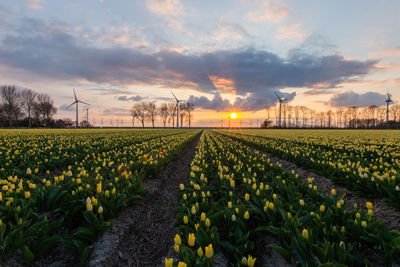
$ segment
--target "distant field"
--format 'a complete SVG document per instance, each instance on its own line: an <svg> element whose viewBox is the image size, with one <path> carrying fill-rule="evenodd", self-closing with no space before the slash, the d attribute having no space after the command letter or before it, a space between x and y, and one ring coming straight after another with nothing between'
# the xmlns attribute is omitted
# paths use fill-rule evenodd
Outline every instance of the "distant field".
<svg viewBox="0 0 400 267"><path fill-rule="evenodd" d="M69 130L0 130L0 258L2 262L13 260L23 264L35 262L39 265L52 263L59 253L72 253L81 265L89 264L88 260L100 254L94 245L113 224L131 223L122 239L106 245L118 250L123 243L128 252L120 251L129 263L138 265L164 261L166 266L177 266L178 262L185 263L189 266L212 266L217 260L221 265L244 266L257 266L292 263L307 266L323 264L341 264L349 266L372 265L389 265L400 261L400 174L400 132L379 130L281 130L219 129L215 130L161 129L73 129ZM129 220L120 213L127 209L140 209L145 215L130 213L136 221ZM140 233L130 234L135 223L149 227ZM123 264L120 258L110 258L104 262ZM144 256L143 247L157 254ZM156 212L162 212L161 216L152 217ZM166 186L170 181L175 189ZM173 228L173 237L168 231Z"/></svg>

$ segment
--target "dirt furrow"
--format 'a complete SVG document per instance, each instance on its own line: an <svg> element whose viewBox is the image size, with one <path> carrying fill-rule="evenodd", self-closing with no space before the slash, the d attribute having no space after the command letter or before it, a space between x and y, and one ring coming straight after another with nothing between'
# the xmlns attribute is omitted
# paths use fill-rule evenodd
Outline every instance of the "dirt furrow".
<svg viewBox="0 0 400 267"><path fill-rule="evenodd" d="M118 218L114 223L112 228L108 231L94 244L94 248L89 260L88 266L160 266L164 257L172 246L175 233L174 225L175 221L175 213L174 209L177 205L179 193L178 187L180 183L184 183L188 176L190 171L190 163L195 153L195 149L199 140L201 133L181 152L179 157L172 161L160 174L157 178L145 180L144 185L149 191L147 195L142 199L142 204L126 209Z"/></svg>

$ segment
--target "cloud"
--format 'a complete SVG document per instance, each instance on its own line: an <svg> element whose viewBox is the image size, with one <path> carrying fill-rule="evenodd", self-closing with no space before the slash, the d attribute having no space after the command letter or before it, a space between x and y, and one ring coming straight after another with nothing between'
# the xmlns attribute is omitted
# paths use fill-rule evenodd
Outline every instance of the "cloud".
<svg viewBox="0 0 400 267"><path fill-rule="evenodd" d="M262 6L257 9L259 10L247 13L246 17L248 20L253 22L266 21L274 23L279 23L290 15L290 10L285 6L272 3L272 1L263 1Z"/></svg>
<svg viewBox="0 0 400 267"><path fill-rule="evenodd" d="M174 16L181 15L183 12L183 7L182 2L181 4L179 0L147 0L146 2L147 8L148 8L150 12L163 15L167 15Z"/></svg>
<svg viewBox="0 0 400 267"><path fill-rule="evenodd" d="M41 2L42 4L43 0L25 0L26 4L26 6L32 9L37 10L42 9Z"/></svg>
<svg viewBox="0 0 400 267"><path fill-rule="evenodd" d="M334 94L330 99L328 103L330 106L337 107L350 107L354 106L361 107L367 107L373 105L381 106L381 105L385 104L386 95L374 92L369 92L360 94L350 91L347 92Z"/></svg>
<svg viewBox="0 0 400 267"><path fill-rule="evenodd" d="M216 93L211 100L204 96L199 97L193 96L189 96L189 102L193 103L195 107L207 110L224 111L234 110L247 111L258 111L275 105L277 101L276 97L275 92L271 91L266 91L266 92L250 94L248 97L237 97L232 105L227 99L223 99L219 93ZM290 101L295 97L296 93L285 93L279 92L280 95Z"/></svg>
<svg viewBox="0 0 400 267"><path fill-rule="evenodd" d="M293 39L299 41L304 41L308 34L302 29L302 24L298 23L293 23L295 24L291 24L279 27L278 30L278 31L275 37L279 40L288 39Z"/></svg>
<svg viewBox="0 0 400 267"><path fill-rule="evenodd" d="M400 47L394 47L392 48L376 51L369 54L373 57L382 58L387 58L400 57Z"/></svg>
<svg viewBox="0 0 400 267"><path fill-rule="evenodd" d="M230 109L232 106L229 101L230 100L224 99L223 100L219 93L216 93L213 98L213 99L209 100L207 97L203 96L198 97L193 95L189 97L188 101L194 104L195 108L200 108L209 110L222 111Z"/></svg>
<svg viewBox="0 0 400 267"><path fill-rule="evenodd" d="M117 99L121 101L141 101L147 98L145 97L144 97L137 95L129 97L128 97L124 95L125 96L118 96Z"/></svg>
<svg viewBox="0 0 400 267"><path fill-rule="evenodd" d="M183 88L216 95L220 93L230 93L246 99L256 107L261 107L260 102L267 102L269 97L273 96L272 92L286 87L297 88L309 87L324 90L328 88L334 88L345 82L354 81L367 74L376 70L377 61L370 60L362 61L355 59L347 59L338 54L328 55L309 54L303 50L293 50L285 59L269 51L255 49L250 47L242 49L228 50L218 50L194 54L188 52L182 53L169 50L162 50L158 52L149 52L138 49L115 46L107 47L98 47L83 41L72 34L66 25L53 24L49 25L37 20L32 19L23 21L21 25L14 30L13 34L6 34L0 42L0 61L3 66L24 70L50 79L86 81L108 86L123 87L129 87L133 85L143 85L170 88ZM128 91L110 88L93 89L109 95L117 94L128 95ZM252 105L247 105L240 99L235 104L247 110ZM214 101L220 101L217 96Z"/></svg>
<svg viewBox="0 0 400 267"><path fill-rule="evenodd" d="M119 108L111 108L107 109L104 109L102 114L100 115L105 116L131 116L129 109Z"/></svg>

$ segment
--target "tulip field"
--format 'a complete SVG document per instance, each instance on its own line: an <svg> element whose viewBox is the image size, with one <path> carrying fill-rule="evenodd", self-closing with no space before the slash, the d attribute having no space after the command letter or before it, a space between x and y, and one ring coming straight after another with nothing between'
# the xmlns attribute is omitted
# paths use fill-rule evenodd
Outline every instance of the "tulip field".
<svg viewBox="0 0 400 267"><path fill-rule="evenodd" d="M334 130L328 131L324 130L270 131L245 130L238 132L227 133L238 138L248 144L283 159L293 162L302 167L311 169L322 175L330 178L337 183L341 184L362 195L379 197L384 199L389 204L400 210L400 133L396 131L380 131Z"/></svg>
<svg viewBox="0 0 400 267"><path fill-rule="evenodd" d="M46 253L54 246L61 243L70 250L80 255L82 264L84 264L93 242L110 227L113 219L126 207L138 201L145 192L141 181L155 175L200 131L196 130L34 130L0 130L0 187L0 253L2 261L19 252L26 262L31 262Z"/></svg>
<svg viewBox="0 0 400 267"><path fill-rule="evenodd" d="M135 208L148 193L144 181L156 178L192 144L192 158L183 161L188 171L176 185L183 181L176 190L173 205L175 217L170 219L172 228L176 232L171 240L166 240L171 253L160 258L160 265L169 267L220 266L266 266L268 259L274 255L273 265L321 266L391 266L400 262L400 232L388 229L384 222L375 218L373 199L382 199L396 211L400 209L400 134L394 131L304 130L264 130L130 129L68 130L0 130L0 263L20 256L26 264L30 264L45 257L55 247L62 247L77 256L81 265L86 265L94 243L108 230L125 208ZM368 199L361 207L348 204L346 197L337 193L334 186L327 192L319 188L314 177L300 177L296 170L286 169L280 164L273 163L266 153L293 163L302 168L310 169Z"/></svg>
<svg viewBox="0 0 400 267"><path fill-rule="evenodd" d="M233 266L256 266L261 263L262 252L257 246L264 237L272 237L276 242L270 242L269 247L279 253L288 264L299 264L303 266L316 266L322 264L326 266L389 266L400 259L400 233L396 231L389 231L382 222L374 219L372 202L365 202L366 210L348 206L345 199L337 194L333 187L328 196L318 189L311 177L304 183L295 172L282 169L279 165L274 164L264 155L228 137L233 136L237 139L270 150L274 150L289 158L293 155L304 154L319 164L332 161L335 149L346 161L364 153L365 157L378 156L378 161L372 161L372 167L363 165L366 159L354 162L353 168L346 162L346 166L356 170L355 174L346 168L338 173L353 179L358 175L366 173L366 168L371 168L371 178L376 176L375 188L380 188L380 183L393 186L399 177L393 168L399 161L395 158L400 148L394 148L397 136L392 136L385 142L382 136L357 136L343 138L343 146L333 134L327 142L318 134L303 137L304 145L291 133L271 131L275 138L266 138L270 132L261 130L215 131L206 130L200 140L196 154L191 164L191 171L187 183L180 186L182 200L178 208L177 229L173 247L178 259L165 258L166 266L213 266L216 253L220 252L228 257ZM312 155L318 151L304 148L313 145L327 150L331 144L336 146L325 160ZM296 144L305 146L297 149ZM392 154L393 160L387 161ZM288 149L290 143L294 149Z"/></svg>

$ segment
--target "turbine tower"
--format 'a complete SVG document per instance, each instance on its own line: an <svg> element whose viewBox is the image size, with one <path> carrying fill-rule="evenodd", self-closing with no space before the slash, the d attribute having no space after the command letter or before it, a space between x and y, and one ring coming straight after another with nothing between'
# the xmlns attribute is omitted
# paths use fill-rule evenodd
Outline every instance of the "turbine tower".
<svg viewBox="0 0 400 267"><path fill-rule="evenodd" d="M171 92L171 93L174 97L176 101L177 118L177 123L176 127L179 128L179 118L180 102L183 102L187 100L180 100L176 97L172 91Z"/></svg>
<svg viewBox="0 0 400 267"><path fill-rule="evenodd" d="M78 128L78 119L79 121L78 117L79 119L78 114L78 103L82 103L88 105L89 105L89 104L78 99L76 95L75 90L73 89L75 101L67 107L67 109L73 105L75 104L76 106L76 128Z"/></svg>
<svg viewBox="0 0 400 267"><path fill-rule="evenodd" d="M279 103L279 116L278 127L281 128L281 111L282 103L288 99L283 98L285 97L280 97L275 91L275 95L277 96Z"/></svg>
<svg viewBox="0 0 400 267"><path fill-rule="evenodd" d="M390 103L394 102L391 99L391 97L387 89L387 99L385 101L387 105L386 118L386 122L388 125L389 119L389 107Z"/></svg>

